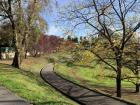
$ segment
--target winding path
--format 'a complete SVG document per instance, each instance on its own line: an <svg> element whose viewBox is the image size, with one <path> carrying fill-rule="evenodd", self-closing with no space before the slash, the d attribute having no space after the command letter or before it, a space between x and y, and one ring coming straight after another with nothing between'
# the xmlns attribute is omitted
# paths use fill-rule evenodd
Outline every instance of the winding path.
<svg viewBox="0 0 140 105"><path fill-rule="evenodd" d="M42 69L41 73L41 77L48 83L63 94L77 102L82 105L136 105L128 102L118 100L114 98L112 98L103 94L100 93L93 90L88 89L81 86L77 85L76 84L64 79L56 74L56 73L53 72L53 64L48 64L46 68Z"/></svg>

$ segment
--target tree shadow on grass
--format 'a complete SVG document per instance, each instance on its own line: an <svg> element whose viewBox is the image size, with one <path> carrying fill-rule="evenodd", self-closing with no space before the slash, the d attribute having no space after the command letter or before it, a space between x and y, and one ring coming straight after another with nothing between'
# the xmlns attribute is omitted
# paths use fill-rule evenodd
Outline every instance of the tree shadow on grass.
<svg viewBox="0 0 140 105"><path fill-rule="evenodd" d="M92 69L96 67L94 66L86 65L82 65L78 64L80 65L76 64L73 64L73 66L76 66L88 68Z"/></svg>
<svg viewBox="0 0 140 105"><path fill-rule="evenodd" d="M36 83L40 86L46 86L45 82L44 81L40 76L40 73L28 71L23 69L21 69L20 73L21 71L22 75L24 75L32 79L32 80L36 80Z"/></svg>
<svg viewBox="0 0 140 105"><path fill-rule="evenodd" d="M33 103L33 105L73 105L71 104L66 102L58 101L50 101L46 102L41 102Z"/></svg>
<svg viewBox="0 0 140 105"><path fill-rule="evenodd" d="M19 73L25 76L26 76L32 80L36 80L37 84L41 86L45 86L45 84L44 84L42 79L40 78L40 74L36 72L33 72L25 70L20 68L21 69L18 69L10 65L11 64L0 63L0 67L1 67L0 73L1 71L2 69L2 71L7 70L6 73L11 73L12 75L12 73L16 74L20 74ZM17 72L14 72L15 71Z"/></svg>
<svg viewBox="0 0 140 105"><path fill-rule="evenodd" d="M67 67L82 67L92 69L93 69L99 64L97 62L93 65L80 64L74 64L76 63L69 61L67 61L65 62Z"/></svg>

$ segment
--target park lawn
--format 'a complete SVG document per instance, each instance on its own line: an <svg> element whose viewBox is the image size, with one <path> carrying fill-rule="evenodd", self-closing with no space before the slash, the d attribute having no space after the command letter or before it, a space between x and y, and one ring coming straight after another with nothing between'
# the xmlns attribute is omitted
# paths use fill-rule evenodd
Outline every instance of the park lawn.
<svg viewBox="0 0 140 105"><path fill-rule="evenodd" d="M64 78L65 78L76 83L92 89L96 89L97 91L101 91L103 92L108 93L114 96L116 95L115 93L116 89L115 91L115 86L116 84L115 79L111 79L106 77L98 76L100 73L100 75L104 75L105 73L106 72L109 74L111 71L105 71L100 65L96 65L94 68L88 67L76 66L72 65L74 66L67 66L67 64L65 63L57 63L55 66L55 72L60 75ZM130 100L128 101L134 102L138 104L140 104L140 93L134 93L135 89L133 84L131 83L126 81L122 81L122 86L123 88L122 93L123 91L122 96L123 94L122 98L126 99L124 100Z"/></svg>
<svg viewBox="0 0 140 105"><path fill-rule="evenodd" d="M42 68L45 67L46 67L47 63L48 63L47 56L42 56L40 57L28 57L27 59L23 59L23 61L21 65L21 68L26 71L29 71L35 73L39 73Z"/></svg>
<svg viewBox="0 0 140 105"><path fill-rule="evenodd" d="M14 92L18 95L26 99L30 102L34 104L35 105L76 105L78 104L74 102L69 99L68 99L64 96L55 90L49 85L42 80L39 75L40 69L44 66L46 66L47 62L46 58L44 57L40 57L38 58L28 58L28 59L23 61L22 67L21 68L23 69L17 69L7 64L4 64L0 63L0 85L4 86Z"/></svg>
<svg viewBox="0 0 140 105"><path fill-rule="evenodd" d="M56 63L55 70L55 71L61 75L62 75L75 82L83 82L84 85L85 83L92 86L93 84L93 86L96 85L100 86L115 87L116 83L115 85L115 79L111 78L111 79L107 77L104 76L105 72L106 74L110 74L113 72L111 71L107 70L109 71L102 69L104 68L99 65L96 65L96 66L92 68L93 67L85 67L73 65L74 66L67 66L67 64L65 63L58 63L57 65ZM132 83L128 82L122 81L122 86L125 87L134 87Z"/></svg>

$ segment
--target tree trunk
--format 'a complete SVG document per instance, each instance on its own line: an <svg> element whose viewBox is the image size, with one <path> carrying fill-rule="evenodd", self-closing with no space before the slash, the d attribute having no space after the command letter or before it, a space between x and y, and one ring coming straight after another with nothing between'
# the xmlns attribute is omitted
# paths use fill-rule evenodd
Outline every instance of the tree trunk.
<svg viewBox="0 0 140 105"><path fill-rule="evenodd" d="M135 70L136 68L136 75L135 73L136 77L137 80L136 81L135 87L136 85L136 89L135 92L138 93L139 93L139 85L140 87L139 80L139 69L138 64L139 66L139 60L136 59L136 63L135 68L136 66ZM136 53L138 53L137 50L136 48Z"/></svg>
<svg viewBox="0 0 140 105"><path fill-rule="evenodd" d="M27 59L27 49L25 52L25 59Z"/></svg>
<svg viewBox="0 0 140 105"><path fill-rule="evenodd" d="M116 81L116 85L117 97L121 97L121 68L119 68L117 72L118 72L117 75Z"/></svg>
<svg viewBox="0 0 140 105"><path fill-rule="evenodd" d="M1 50L1 46L0 49L0 59L2 60Z"/></svg>
<svg viewBox="0 0 140 105"><path fill-rule="evenodd" d="M136 86L136 93L139 93L139 84L134 85Z"/></svg>
<svg viewBox="0 0 140 105"><path fill-rule="evenodd" d="M36 51L35 49L34 57L37 57L38 53L37 49Z"/></svg>
<svg viewBox="0 0 140 105"><path fill-rule="evenodd" d="M17 67L15 68L20 68L20 55L18 50L16 50L15 53L14 60L13 58L12 66Z"/></svg>
<svg viewBox="0 0 140 105"><path fill-rule="evenodd" d="M117 95L115 96L120 97L121 97L121 76L122 62L122 51L124 50L121 50L117 47L116 47L112 50L115 52L115 56L117 68L116 71L117 69L116 74L117 74L116 81L116 89Z"/></svg>

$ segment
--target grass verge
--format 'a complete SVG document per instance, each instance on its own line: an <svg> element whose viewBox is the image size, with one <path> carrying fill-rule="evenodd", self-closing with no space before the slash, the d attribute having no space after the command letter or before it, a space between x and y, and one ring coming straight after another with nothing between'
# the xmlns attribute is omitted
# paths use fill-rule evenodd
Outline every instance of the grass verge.
<svg viewBox="0 0 140 105"><path fill-rule="evenodd" d="M116 95L115 84L115 79L112 79L105 77L98 76L99 73L100 75L105 73L105 72L100 66L100 65L97 66L93 68L88 67L76 66L67 66L67 64L65 63L57 63L55 66L55 72L65 78L76 83L92 89L95 89L100 90L113 95L114 96ZM122 91L123 99L130 100L132 101L130 102L134 102L138 104L140 103L139 97L140 99L140 93L134 93L134 85L129 82L123 81L122 82L123 89Z"/></svg>
<svg viewBox="0 0 140 105"><path fill-rule="evenodd" d="M47 62L45 58L44 57L42 58L30 58L26 60L24 60L22 65L22 69L17 69L7 64L0 64L0 85L7 87L9 89L14 92L18 95L26 99L35 105L76 105L78 104L68 99L64 96L55 90L49 85L42 80L39 75L39 72L41 68L47 64Z"/></svg>

